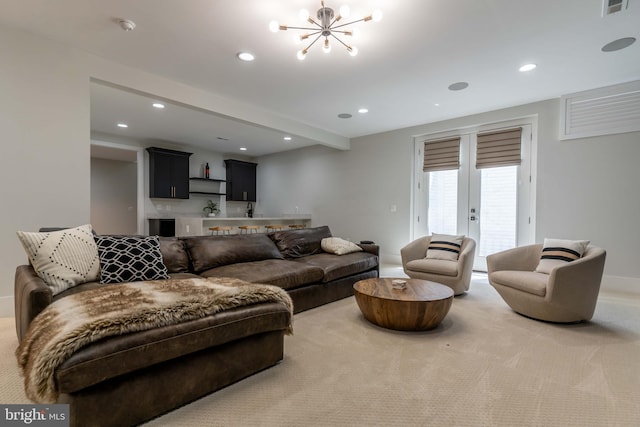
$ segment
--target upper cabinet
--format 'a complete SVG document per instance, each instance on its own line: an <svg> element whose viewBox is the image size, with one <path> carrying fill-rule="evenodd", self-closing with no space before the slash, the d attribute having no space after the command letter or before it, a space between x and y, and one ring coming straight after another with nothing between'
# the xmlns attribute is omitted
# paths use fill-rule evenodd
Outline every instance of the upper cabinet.
<svg viewBox="0 0 640 427"><path fill-rule="evenodd" d="M225 160L226 170L226 199L229 201L247 201L256 202L256 175L257 163L228 159Z"/></svg>
<svg viewBox="0 0 640 427"><path fill-rule="evenodd" d="M146 148L149 153L149 198L162 198L185 199L189 199L189 158L191 153L152 147Z"/></svg>

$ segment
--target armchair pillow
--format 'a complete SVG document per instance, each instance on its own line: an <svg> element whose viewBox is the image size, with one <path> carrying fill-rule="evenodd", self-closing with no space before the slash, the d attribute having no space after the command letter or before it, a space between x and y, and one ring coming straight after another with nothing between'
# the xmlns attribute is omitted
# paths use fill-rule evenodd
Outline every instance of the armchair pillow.
<svg viewBox="0 0 640 427"><path fill-rule="evenodd" d="M96 240L100 262L100 283L104 284L151 280L160 280L169 278L168 272L163 260L158 236L96 236Z"/></svg>
<svg viewBox="0 0 640 427"><path fill-rule="evenodd" d="M330 237L328 238L323 238L321 241L321 247L323 251L337 255L341 255L348 254L354 252L362 251L361 247L354 243L337 237Z"/></svg>
<svg viewBox="0 0 640 427"><path fill-rule="evenodd" d="M79 227L49 232L28 232L18 231L17 236L23 246L36 273L51 289L53 296L69 288L79 284L98 280L100 266L97 248L90 223Z"/></svg>
<svg viewBox="0 0 640 427"><path fill-rule="evenodd" d="M577 259L581 258L583 254L590 242L589 240L573 240L549 239L545 238L543 246L541 258L535 271L541 273L550 274L552 269Z"/></svg>
<svg viewBox="0 0 640 427"><path fill-rule="evenodd" d="M453 235L437 234L433 233L426 254L426 259L439 259L444 260L457 261L460 253L461 248L465 235Z"/></svg>

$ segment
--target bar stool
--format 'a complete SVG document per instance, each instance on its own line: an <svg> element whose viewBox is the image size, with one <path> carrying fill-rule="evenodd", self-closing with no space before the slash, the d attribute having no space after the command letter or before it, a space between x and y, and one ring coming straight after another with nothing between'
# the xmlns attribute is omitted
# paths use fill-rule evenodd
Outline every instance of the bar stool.
<svg viewBox="0 0 640 427"><path fill-rule="evenodd" d="M224 234L222 235L229 234L233 227L231 226L217 226L215 227L210 227L209 230L210 230L212 235L215 233L216 236L220 233Z"/></svg>
<svg viewBox="0 0 640 427"><path fill-rule="evenodd" d="M266 232L270 232L280 230L281 230L285 227L282 225L265 225Z"/></svg>
<svg viewBox="0 0 640 427"><path fill-rule="evenodd" d="M256 225L241 225L243 226L238 226L241 235L244 230L245 234L254 233L258 233L258 231L260 227Z"/></svg>
<svg viewBox="0 0 640 427"><path fill-rule="evenodd" d="M305 225L303 224L292 224L288 226L291 229L301 229L305 228Z"/></svg>

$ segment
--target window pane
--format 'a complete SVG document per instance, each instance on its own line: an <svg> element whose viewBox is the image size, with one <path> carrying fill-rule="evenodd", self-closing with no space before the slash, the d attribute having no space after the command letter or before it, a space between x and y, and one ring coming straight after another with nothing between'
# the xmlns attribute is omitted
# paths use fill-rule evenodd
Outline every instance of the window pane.
<svg viewBox="0 0 640 427"><path fill-rule="evenodd" d="M479 255L484 256L507 249L516 247L517 211L517 178L518 166L502 167L481 169L481 189L480 232Z"/></svg>
<svg viewBox="0 0 640 427"><path fill-rule="evenodd" d="M429 172L429 192L428 226L431 233L450 234L456 234L457 228L457 206L458 170L449 170L447 171L441 171Z"/></svg>

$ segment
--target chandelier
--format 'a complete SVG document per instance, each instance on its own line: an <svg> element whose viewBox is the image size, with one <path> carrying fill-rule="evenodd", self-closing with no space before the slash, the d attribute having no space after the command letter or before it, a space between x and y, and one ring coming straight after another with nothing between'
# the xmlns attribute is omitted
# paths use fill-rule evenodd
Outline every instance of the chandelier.
<svg viewBox="0 0 640 427"><path fill-rule="evenodd" d="M346 27L355 23L372 21L377 22L382 19L382 12L378 10L372 12L372 14L356 20L344 23L339 23L343 19L347 19L350 14L350 10L349 6L345 5L340 8L337 16L333 9L325 6L324 1L321 1L321 7L317 12L316 16L318 21L314 20L306 9L302 9L299 14L300 19L313 25L313 27L301 27L281 25L276 21L271 21L269 27L272 32L285 31L290 29L306 31L304 33L296 36L296 42L302 42L311 38L314 38L306 47L297 52L297 56L299 60L304 60L310 48L320 39L324 38L322 50L326 53L330 52L331 48L330 39L334 39L346 48L346 49L351 56L357 56L358 50L356 47L343 41L341 37L353 37L357 32L358 28L347 29Z"/></svg>

